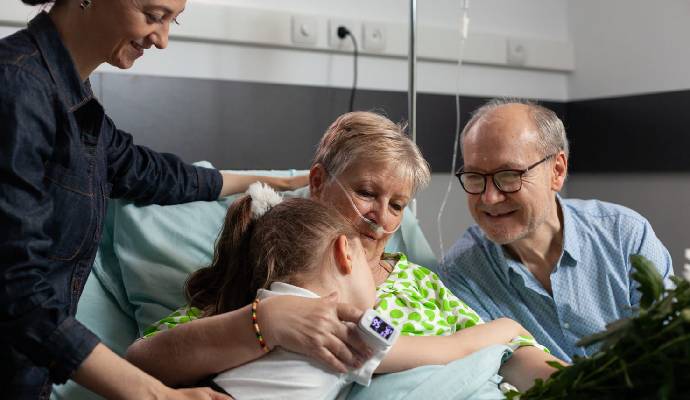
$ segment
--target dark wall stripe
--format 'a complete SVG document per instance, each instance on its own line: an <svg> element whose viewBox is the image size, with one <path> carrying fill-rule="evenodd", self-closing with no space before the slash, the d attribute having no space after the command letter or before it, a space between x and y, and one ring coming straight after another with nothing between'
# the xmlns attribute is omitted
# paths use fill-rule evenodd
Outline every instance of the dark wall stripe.
<svg viewBox="0 0 690 400"><path fill-rule="evenodd" d="M454 96L450 95L418 94L418 103L417 141L422 151L429 161L433 172L447 172L451 171L453 145L455 137L456 115ZM479 97L461 96L460 100L461 120L461 129L469 120L472 112L486 102L490 98ZM565 103L542 101L541 104L555 111L561 118L565 118ZM458 168L462 161L458 158ZM406 99L406 92L401 95Z"/></svg>
<svg viewBox="0 0 690 400"><path fill-rule="evenodd" d="M120 129L133 133L137 142L161 151L174 152L189 161L205 159L223 168L240 169L267 169L308 168L317 142L330 123L339 115L347 111L350 91L346 89L229 81L108 74L100 74L95 80L99 94L108 112ZM685 132L690 123L690 114L681 108L690 102L690 91L582 101L541 103L557 112L565 122L572 147L571 172L631 172L690 171L690 158L686 154L690 147L690 136ZM453 96L420 93L418 97L417 137L419 146L435 172L449 172L451 167L455 122L455 101ZM359 90L354 107L361 110L379 110L394 121L407 120L407 94L403 92ZM485 102L487 98L463 96L461 100L462 126L468 121L470 112Z"/></svg>
<svg viewBox="0 0 690 400"><path fill-rule="evenodd" d="M686 108L690 103L690 90L580 101L568 102L566 124L572 145L571 170L577 172L690 172L690 112Z"/></svg>

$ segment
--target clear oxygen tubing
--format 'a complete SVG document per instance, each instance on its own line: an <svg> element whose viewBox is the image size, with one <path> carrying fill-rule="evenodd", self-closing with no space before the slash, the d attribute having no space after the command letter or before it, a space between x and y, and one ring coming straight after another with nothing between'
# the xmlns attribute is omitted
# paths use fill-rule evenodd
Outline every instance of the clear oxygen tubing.
<svg viewBox="0 0 690 400"><path fill-rule="evenodd" d="M341 188L349 202L357 214L360 218L372 232L377 236L381 236L385 234L393 234L400 228L402 221L398 223L395 229L391 231L386 230L380 225L368 218L363 215L356 206L349 193L335 176L330 175L332 180Z"/></svg>
<svg viewBox="0 0 690 400"><path fill-rule="evenodd" d="M465 44L468 35L469 19L468 10L469 12L469 0L461 0L461 10L458 51L455 90L455 104L456 118L451 173L448 183L446 192L441 203L437 217L437 225L440 250L439 258L442 262L445 253L442 229L442 216L452 189L452 185L455 179L454 174L456 170L457 157L457 153L459 145L458 141L461 128L460 95L460 75Z"/></svg>

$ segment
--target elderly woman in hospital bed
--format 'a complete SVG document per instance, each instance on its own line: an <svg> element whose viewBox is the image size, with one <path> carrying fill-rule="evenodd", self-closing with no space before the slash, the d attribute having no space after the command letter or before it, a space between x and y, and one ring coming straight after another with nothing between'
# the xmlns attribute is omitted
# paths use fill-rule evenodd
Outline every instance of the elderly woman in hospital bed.
<svg viewBox="0 0 690 400"><path fill-rule="evenodd" d="M492 344L510 342L519 349L502 370L504 375L524 387L529 386L534 378L547 376L553 370L542 361L552 358L533 345L533 340L518 337L527 333L517 324L508 320L492 321L484 329L462 331L483 322L477 315L446 289L433 273L407 260L405 254L384 253L387 242L399 230L405 209L419 187L424 187L429 179L428 165L415 145L404 135L400 126L379 115L363 112L344 114L330 126L320 143L310 173L310 196L335 208L357 227L378 292L378 309L389 317L404 335L386 360L394 360L382 365L378 372L393 372L428 364L445 364ZM252 329L240 329L251 323L249 306L230 312L203 318L204 311L196 307L193 300L191 305L178 310L146 331L147 338L134 343L128 351L127 359L170 384L190 384L208 376L258 358L262 353ZM315 358L341 372L360 365L368 358L367 348L352 328L340 323L339 318L358 319L362 310L331 302L282 297L280 302L268 300L262 303L257 320L268 347L277 346ZM216 293L224 271L220 267L217 274L208 274L203 281L196 279L191 293ZM518 368L524 373L516 376Z"/></svg>

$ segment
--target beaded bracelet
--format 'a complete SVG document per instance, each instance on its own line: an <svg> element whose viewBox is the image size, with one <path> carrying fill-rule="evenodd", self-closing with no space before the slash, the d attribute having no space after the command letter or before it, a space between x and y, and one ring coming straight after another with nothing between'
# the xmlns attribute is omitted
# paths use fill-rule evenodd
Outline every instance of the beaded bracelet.
<svg viewBox="0 0 690 400"><path fill-rule="evenodd" d="M257 317L257 309L260 299L256 298L252 304L252 321L255 333L259 343L264 352L268 353L270 350L265 341L262 335L258 324Z"/></svg>

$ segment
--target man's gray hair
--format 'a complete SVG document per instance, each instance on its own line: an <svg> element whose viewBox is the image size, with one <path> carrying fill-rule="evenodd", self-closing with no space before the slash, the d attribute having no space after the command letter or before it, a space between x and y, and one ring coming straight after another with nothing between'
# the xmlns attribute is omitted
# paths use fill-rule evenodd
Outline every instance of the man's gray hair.
<svg viewBox="0 0 690 400"><path fill-rule="evenodd" d="M516 98L496 98L489 101L474 111L469 122L465 126L460 136L460 142L461 150L463 140L471 128L482 120L493 111L502 106L512 104L521 104L527 106L529 115L537 130L538 138L538 145L543 156L547 156L562 151L569 157L569 145L564 126L562 122L555 112L532 101Z"/></svg>

